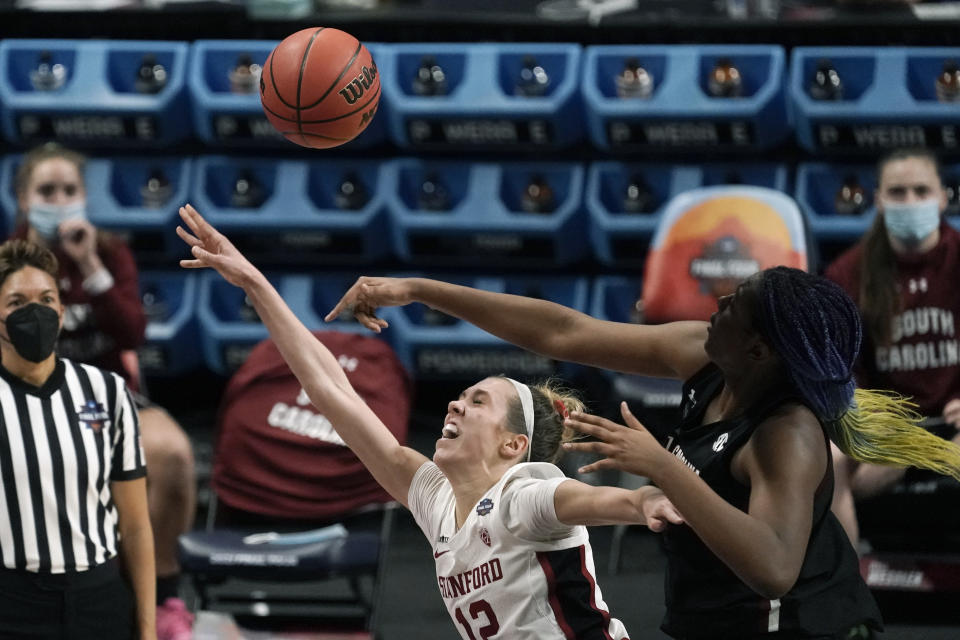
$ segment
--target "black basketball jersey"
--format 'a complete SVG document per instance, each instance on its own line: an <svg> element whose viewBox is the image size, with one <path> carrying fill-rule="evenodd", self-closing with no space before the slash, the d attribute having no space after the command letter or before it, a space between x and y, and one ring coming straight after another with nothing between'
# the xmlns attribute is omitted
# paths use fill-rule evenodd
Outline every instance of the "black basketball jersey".
<svg viewBox="0 0 960 640"><path fill-rule="evenodd" d="M773 601L754 592L708 549L691 528L685 525L668 527L663 538L668 562L666 574L666 614L661 628L671 636L685 638L738 639L781 632L814 636L831 635L863 622L880 628L880 612L859 573L857 555L830 508L834 481L831 463L815 494L812 528L807 550L797 582L787 594ZM693 470L724 499L744 512L748 510L749 488L736 480L729 469L734 455L747 442L759 424L777 408L787 402L802 402L789 390L775 392L737 417L709 424L702 424L707 405L723 387L723 375L712 363L684 383L680 425L666 440L666 447Z"/></svg>

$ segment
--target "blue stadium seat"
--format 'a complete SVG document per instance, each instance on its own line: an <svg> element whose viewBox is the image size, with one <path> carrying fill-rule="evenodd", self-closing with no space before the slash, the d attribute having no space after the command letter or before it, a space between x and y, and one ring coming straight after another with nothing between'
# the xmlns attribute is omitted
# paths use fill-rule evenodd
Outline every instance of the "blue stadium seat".
<svg viewBox="0 0 960 640"><path fill-rule="evenodd" d="M849 152L870 153L898 147L924 146L943 151L955 151L960 141L960 116L955 103L937 102L935 80L946 61L960 59L960 48L878 47L799 47L792 50L789 85L797 139L804 148L817 153L840 153ZM828 61L838 74L843 87L842 100L815 100L808 88L821 61Z"/></svg>
<svg viewBox="0 0 960 640"><path fill-rule="evenodd" d="M91 159L87 164L86 175L89 218L94 225L118 233L125 238L139 262L168 262L189 255L184 244L176 235L175 228L179 222L178 209L188 200L191 184L193 162L191 158L167 157L115 157ZM168 184L163 193L151 192L149 185L151 179L166 180Z"/></svg>
<svg viewBox="0 0 960 640"><path fill-rule="evenodd" d="M383 90L390 104L389 133L396 145L410 149L467 149L476 150L553 149L570 146L582 138L581 109L579 90L581 49L579 45L560 43L499 43L465 44L405 43L385 46L378 60ZM537 87L525 84L517 84L528 62L528 74L539 65L541 75L531 74L545 81ZM419 68L425 65L439 68L426 83L415 83Z"/></svg>
<svg viewBox="0 0 960 640"><path fill-rule="evenodd" d="M718 150L753 150L769 148L781 142L789 133L785 94L785 53L778 45L601 45L587 47L584 57L583 93L590 141L598 148L611 151ZM653 77L654 91L647 99L618 97L615 79L630 58L635 58ZM742 96L734 98L711 97L707 89L707 79L717 63L727 59L740 73Z"/></svg>
<svg viewBox="0 0 960 640"><path fill-rule="evenodd" d="M410 264L488 267L493 260L498 267L550 267L574 262L584 256L588 248L582 202L584 170L579 164L538 162L473 163L406 158L390 162L384 190L393 226L396 255ZM528 209L536 204L525 200L523 194L533 180L540 178L547 184L543 189L552 192L549 205L538 214ZM445 191L441 204L435 195ZM429 182L429 194L423 192Z"/></svg>
<svg viewBox="0 0 960 640"><path fill-rule="evenodd" d="M140 368L143 374L150 376L176 376L196 369L202 362L202 352L197 320L198 282L200 274L182 271L142 271L139 275L141 297L147 317L146 342L138 350Z"/></svg>
<svg viewBox="0 0 960 640"><path fill-rule="evenodd" d="M802 163L797 167L795 199L805 213L814 237L822 241L843 242L853 243L863 235L872 223L875 215L874 194L876 187L876 167L868 164L832 164L819 162ZM845 210L838 211L837 198L845 185L859 184L863 190L864 204L862 213L851 213Z"/></svg>
<svg viewBox="0 0 960 640"><path fill-rule="evenodd" d="M20 154L13 154L0 157L0 211L3 215L0 228L0 234L5 238L12 232L16 223L16 218L18 209L15 188L16 169L20 160Z"/></svg>
<svg viewBox="0 0 960 640"><path fill-rule="evenodd" d="M188 44L180 42L148 41L7 39L0 43L0 100L5 106L2 123L3 135L12 142L28 145L54 138L66 144L82 147L165 147L187 138L192 132L186 83ZM151 63L163 66L163 84L137 83L140 66ZM34 73L42 63L49 72L39 75Z"/></svg>
<svg viewBox="0 0 960 640"><path fill-rule="evenodd" d="M205 156L197 160L191 201L210 222L225 234L255 263L300 267L336 264L369 264L386 256L390 249L388 222L383 193L382 165L376 161L332 160L303 161L256 157ZM364 189L368 195L355 209L338 208L336 198L340 181L351 174L355 189Z"/></svg>

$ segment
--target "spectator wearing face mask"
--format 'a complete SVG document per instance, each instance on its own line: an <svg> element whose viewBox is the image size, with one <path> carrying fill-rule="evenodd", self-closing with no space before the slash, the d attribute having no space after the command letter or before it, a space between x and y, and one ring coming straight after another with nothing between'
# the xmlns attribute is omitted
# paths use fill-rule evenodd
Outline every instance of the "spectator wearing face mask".
<svg viewBox="0 0 960 640"><path fill-rule="evenodd" d="M167 412L143 396L135 350L145 339L146 319L139 292L137 267L129 247L118 237L96 228L88 219L83 155L51 142L26 153L18 166L15 183L18 206L18 224L13 236L31 241L51 250L59 262L58 283L64 313L57 353L73 362L90 364L121 375L132 392L139 411L143 447L150 472L147 485L149 507L155 542L157 586L157 625L159 640L182 640L190 637L192 617L178 594L179 566L177 554L177 537L192 527L196 489L192 448L187 434Z"/></svg>
<svg viewBox="0 0 960 640"><path fill-rule="evenodd" d="M960 363L958 359L957 322L960 318L960 299L956 289L960 276L960 235L943 217L947 201L936 157L926 149L900 149L889 154L878 163L877 214L873 224L862 239L827 268L825 275L842 286L857 302L864 320L864 339L856 375L858 386L891 390L912 398L931 426L943 425L938 434L960 443ZM833 509L856 546L860 539L854 499L868 498L890 487L903 477L904 469L855 463L833 447L837 481Z"/></svg>

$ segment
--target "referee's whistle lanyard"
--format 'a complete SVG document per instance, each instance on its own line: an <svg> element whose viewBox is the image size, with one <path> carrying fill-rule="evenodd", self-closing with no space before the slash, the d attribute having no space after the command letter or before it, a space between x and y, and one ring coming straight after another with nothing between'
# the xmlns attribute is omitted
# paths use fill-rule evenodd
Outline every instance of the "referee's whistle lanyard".
<svg viewBox="0 0 960 640"><path fill-rule="evenodd" d="M7 328L8 339L0 335L0 339L10 342L18 354L26 360L36 363L42 362L51 355L59 334L60 316L53 308L37 303L31 303L17 309L9 314L4 321Z"/></svg>

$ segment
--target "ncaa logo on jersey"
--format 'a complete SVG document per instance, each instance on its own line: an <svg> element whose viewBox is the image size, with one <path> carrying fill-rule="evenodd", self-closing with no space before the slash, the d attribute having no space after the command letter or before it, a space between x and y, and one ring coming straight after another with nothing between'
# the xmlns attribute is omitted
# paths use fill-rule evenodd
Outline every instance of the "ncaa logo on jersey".
<svg viewBox="0 0 960 640"><path fill-rule="evenodd" d="M479 516L485 516L491 512L494 504L492 500L488 498L485 498L479 502L476 508L476 511Z"/></svg>
<svg viewBox="0 0 960 640"><path fill-rule="evenodd" d="M481 540L486 546L491 547L491 538L488 530L484 527L482 527L479 532L479 536Z"/></svg>
<svg viewBox="0 0 960 640"><path fill-rule="evenodd" d="M78 420L98 434L109 422L109 415L105 410L102 404L91 399L86 401L86 403L77 409Z"/></svg>
<svg viewBox="0 0 960 640"><path fill-rule="evenodd" d="M717 439L712 446L713 451L720 452L726 445L729 438L728 433L722 433Z"/></svg>

